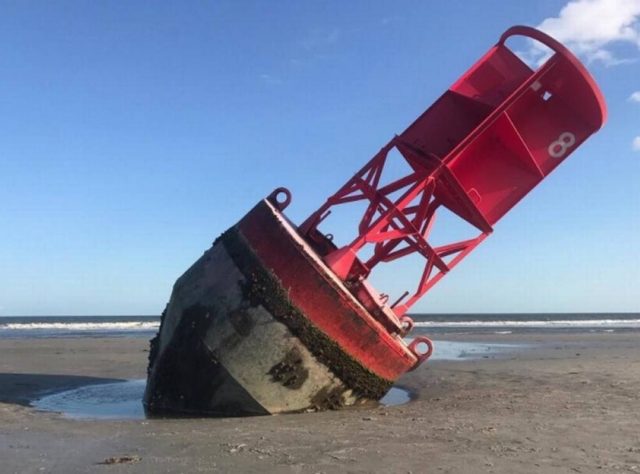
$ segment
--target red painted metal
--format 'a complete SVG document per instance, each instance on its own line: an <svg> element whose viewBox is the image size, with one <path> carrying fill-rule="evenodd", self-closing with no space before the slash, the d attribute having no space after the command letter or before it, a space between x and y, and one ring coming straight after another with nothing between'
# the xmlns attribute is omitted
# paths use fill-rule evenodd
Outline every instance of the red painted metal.
<svg viewBox="0 0 640 474"><path fill-rule="evenodd" d="M392 305L395 322L407 330L412 324L405 314L409 308L490 234L495 223L563 161L587 138L604 124L606 113L604 98L589 73L565 47L547 35L530 27L516 26L506 31L497 43L412 124L402 133L396 136L343 186L301 224L299 231L339 278L346 282L361 302L371 311L384 307L388 296L378 297L364 280L376 266L416 253L424 257L424 267L416 289L407 300L408 292ZM368 205L359 223L357 236L347 245L336 247L329 236L322 233L318 227L335 206L344 205L362 200ZM434 247L428 241L435 222L436 210L445 208L477 230L469 238ZM539 69L533 70L518 58L504 43L513 35L522 35L542 43L553 50L553 54ZM397 150L412 170L406 175L387 183L381 182L391 149ZM358 253L366 246L374 246L371 255L367 260L358 258Z"/></svg>
<svg viewBox="0 0 640 474"><path fill-rule="evenodd" d="M391 331L382 322L383 318L377 318L364 308L342 283L318 258L313 258L314 252L299 235L292 224L288 223L282 214L275 213L264 201L255 207L236 225L264 266L270 270L287 290L289 299L301 310L311 323L341 347L349 356L380 377L393 381L419 364L425 357L407 346ZM280 191L276 189L267 200L272 206L277 208L275 195Z"/></svg>

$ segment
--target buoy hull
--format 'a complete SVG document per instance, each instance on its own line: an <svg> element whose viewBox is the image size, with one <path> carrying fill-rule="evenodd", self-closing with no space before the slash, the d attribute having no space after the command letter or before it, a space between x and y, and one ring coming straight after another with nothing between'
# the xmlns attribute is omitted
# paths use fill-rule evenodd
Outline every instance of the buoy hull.
<svg viewBox="0 0 640 474"><path fill-rule="evenodd" d="M391 333L367 311L297 233L296 229L268 200L263 200L237 224L222 235L176 282L158 334L152 342L144 402L147 412L152 415L174 414L232 416L258 415L338 408L381 398L398 377L415 366L417 359L398 334Z"/></svg>

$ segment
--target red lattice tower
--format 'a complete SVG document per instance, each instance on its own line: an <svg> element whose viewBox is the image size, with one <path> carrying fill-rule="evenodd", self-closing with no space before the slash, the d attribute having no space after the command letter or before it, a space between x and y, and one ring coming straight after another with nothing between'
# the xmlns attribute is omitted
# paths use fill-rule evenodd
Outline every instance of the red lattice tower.
<svg viewBox="0 0 640 474"><path fill-rule="evenodd" d="M408 291L390 307L396 318L403 318L412 305L489 235L495 223L604 123L606 115L605 102L594 80L576 58L560 43L533 28L517 26L506 31L497 43L408 128L389 142L355 175L300 225L299 232L311 244L337 276L349 285L365 306L374 311L385 306L386 296L379 296L364 280L376 266L416 253L424 257L424 266L416 289L410 296ZM335 206L346 205L362 200L368 205L359 223L357 236L348 244L338 248L317 228ZM430 245L429 239L439 208L446 208L478 231L466 239L439 246ZM552 49L553 55L534 72L504 44L512 35L522 35L538 41ZM391 149L397 150L410 168L410 173L389 183L380 184ZM366 246L374 246L371 256L364 261L357 254Z"/></svg>

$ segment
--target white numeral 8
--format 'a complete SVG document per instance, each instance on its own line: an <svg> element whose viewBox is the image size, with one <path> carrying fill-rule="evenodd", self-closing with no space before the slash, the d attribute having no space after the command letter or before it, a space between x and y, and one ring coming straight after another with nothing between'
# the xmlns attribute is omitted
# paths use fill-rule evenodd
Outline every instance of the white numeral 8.
<svg viewBox="0 0 640 474"><path fill-rule="evenodd" d="M553 141L548 147L548 152L551 157L555 158L559 158L563 156L567 153L568 148L574 145L576 141L575 135L570 132L564 132L560 134L557 140Z"/></svg>

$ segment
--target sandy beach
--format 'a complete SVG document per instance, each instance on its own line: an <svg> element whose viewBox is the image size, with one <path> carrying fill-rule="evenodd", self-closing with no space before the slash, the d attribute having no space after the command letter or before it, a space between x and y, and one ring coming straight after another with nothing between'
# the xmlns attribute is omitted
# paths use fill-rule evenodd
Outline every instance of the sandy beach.
<svg viewBox="0 0 640 474"><path fill-rule="evenodd" d="M0 471L4 473L43 472L302 472L306 473L367 472L420 473L424 472L565 473L640 472L640 333L612 333L445 336L449 340L530 344L517 352L464 361L439 361L426 364L403 378L399 384L410 391L415 399L405 405L281 416L226 419L120 420L116 421L68 419L58 413L38 412L28 404L43 394L89 384L145 377L148 343L143 338L0 339Z"/></svg>

